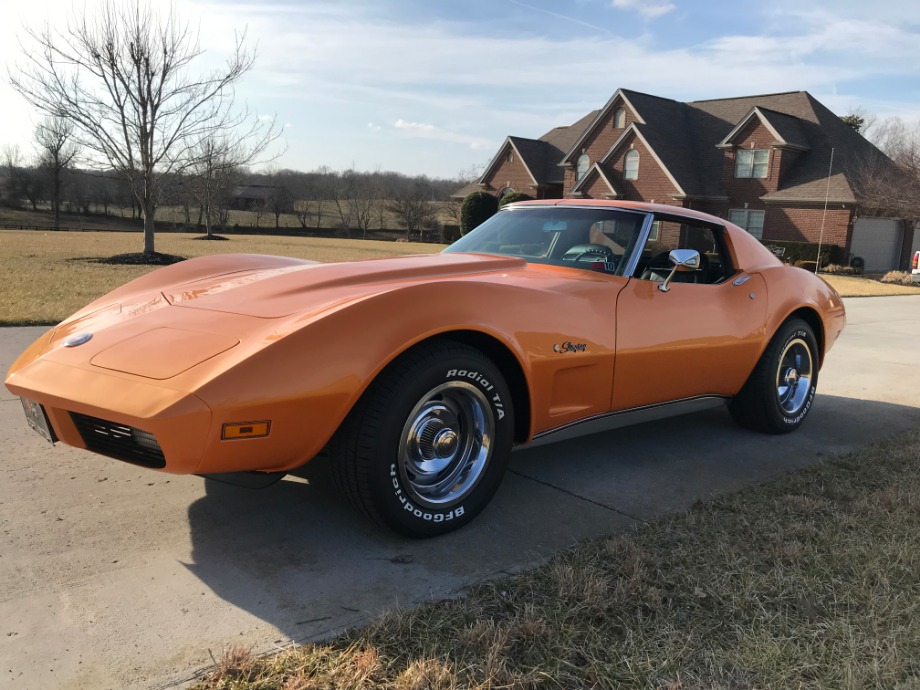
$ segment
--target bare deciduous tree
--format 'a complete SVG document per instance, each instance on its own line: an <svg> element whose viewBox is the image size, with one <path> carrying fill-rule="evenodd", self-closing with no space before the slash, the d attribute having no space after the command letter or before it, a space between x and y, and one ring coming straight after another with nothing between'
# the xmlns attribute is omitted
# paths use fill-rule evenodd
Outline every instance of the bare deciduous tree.
<svg viewBox="0 0 920 690"><path fill-rule="evenodd" d="M863 156L858 162L855 177L858 194L864 207L873 212L895 215L906 221L920 220L920 121L909 125L899 118L891 118L878 122L873 122L868 134L873 142L885 155Z"/></svg>
<svg viewBox="0 0 920 690"><path fill-rule="evenodd" d="M50 184L52 210L54 215L54 228L59 229L64 176L78 153L79 149L73 141L73 124L64 118L51 116L44 119L36 129L36 138L40 152L40 167L46 171Z"/></svg>
<svg viewBox="0 0 920 690"><path fill-rule="evenodd" d="M123 4L108 0L94 16L73 14L65 30L57 31L48 26L25 30L35 45L22 45L27 62L10 73L10 83L38 110L74 123L74 140L86 149L97 165L108 167L126 178L144 216L144 252L154 252L154 216L162 198L164 181L176 173L182 173L194 163L199 142L211 136L221 136L250 120L248 113L235 110L234 87L253 66L254 54L244 48L244 34L236 37L235 48L223 68L195 76L189 71L202 52L197 34L179 20L172 10L162 16L143 0ZM264 126L274 131L274 123Z"/></svg>
<svg viewBox="0 0 920 690"><path fill-rule="evenodd" d="M211 133L197 142L191 164L187 167L187 180L201 208L207 237L211 239L214 222L225 228L228 215L230 197L233 189L241 180L240 170L251 163L266 150L276 137L272 129L264 129L256 125L241 131L239 127L234 133Z"/></svg>
<svg viewBox="0 0 920 690"><path fill-rule="evenodd" d="M430 227L434 223L436 210L431 200L432 192L430 183L425 178L414 181L390 202L388 206L391 213L395 215L402 226L406 228L406 239L409 240L412 232L419 232Z"/></svg>

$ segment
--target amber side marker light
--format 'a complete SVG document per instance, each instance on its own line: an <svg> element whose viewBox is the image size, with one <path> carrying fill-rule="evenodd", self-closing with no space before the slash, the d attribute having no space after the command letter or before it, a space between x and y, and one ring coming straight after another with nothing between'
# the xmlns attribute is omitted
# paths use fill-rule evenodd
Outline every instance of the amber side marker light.
<svg viewBox="0 0 920 690"><path fill-rule="evenodd" d="M222 440L232 440L265 437L269 435L271 421L260 421L256 422L227 423L222 426Z"/></svg>

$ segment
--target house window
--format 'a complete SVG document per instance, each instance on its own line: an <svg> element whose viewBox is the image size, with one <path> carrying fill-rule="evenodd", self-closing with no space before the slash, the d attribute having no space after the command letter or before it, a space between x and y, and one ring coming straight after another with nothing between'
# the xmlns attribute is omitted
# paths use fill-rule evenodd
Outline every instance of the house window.
<svg viewBox="0 0 920 690"><path fill-rule="evenodd" d="M734 209L729 211L728 220L733 223L743 228L753 236L758 239L762 239L765 212L761 210Z"/></svg>
<svg viewBox="0 0 920 690"><path fill-rule="evenodd" d="M624 108L618 108L615 112L613 118L613 127L617 129L623 129L626 125L626 113Z"/></svg>
<svg viewBox="0 0 920 690"><path fill-rule="evenodd" d="M506 160L508 163L512 163L514 159L514 153L512 148L509 148L506 156Z"/></svg>
<svg viewBox="0 0 920 690"><path fill-rule="evenodd" d="M652 225L649 233L648 242L656 242L659 240L660 228L660 220L655 220Z"/></svg>
<svg viewBox="0 0 920 690"><path fill-rule="evenodd" d="M768 174L769 149L739 149L736 153L735 178L766 178Z"/></svg>
<svg viewBox="0 0 920 690"><path fill-rule="evenodd" d="M639 157L639 152L635 150L631 150L625 155L624 170L624 178L627 180L636 180L638 177Z"/></svg>
<svg viewBox="0 0 920 690"><path fill-rule="evenodd" d="M587 154L583 154L577 159L576 176L576 180L579 181L582 179L587 172L590 165L590 159Z"/></svg>

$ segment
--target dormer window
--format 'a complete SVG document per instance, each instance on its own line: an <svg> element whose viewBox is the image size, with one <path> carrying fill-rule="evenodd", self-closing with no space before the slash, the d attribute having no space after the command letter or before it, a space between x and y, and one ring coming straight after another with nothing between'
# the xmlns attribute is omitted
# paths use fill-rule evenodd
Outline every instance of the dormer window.
<svg viewBox="0 0 920 690"><path fill-rule="evenodd" d="M624 179L629 180L638 180L638 172L640 155L638 151L634 150L630 150L625 156L624 167Z"/></svg>
<svg viewBox="0 0 920 690"><path fill-rule="evenodd" d="M620 129L624 128L626 125L626 114L625 109L621 107L616 109L613 116L613 128Z"/></svg>
<svg viewBox="0 0 920 690"><path fill-rule="evenodd" d="M576 181L580 181L586 174L590 166L590 158L586 153L582 153L577 160L576 175Z"/></svg>
<svg viewBox="0 0 920 690"><path fill-rule="evenodd" d="M766 178L768 175L769 149L740 149L736 151L735 172L735 178Z"/></svg>

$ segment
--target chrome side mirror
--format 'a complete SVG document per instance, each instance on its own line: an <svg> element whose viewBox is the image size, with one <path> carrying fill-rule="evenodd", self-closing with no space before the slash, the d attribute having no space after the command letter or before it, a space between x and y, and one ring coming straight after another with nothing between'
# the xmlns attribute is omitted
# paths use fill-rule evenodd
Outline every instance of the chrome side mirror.
<svg viewBox="0 0 920 690"><path fill-rule="evenodd" d="M661 292L666 292L670 289L669 285L676 272L694 271L700 268L701 262L700 255L698 251L690 249L674 249L669 254L669 261L673 266L671 272L663 283L658 288Z"/></svg>

